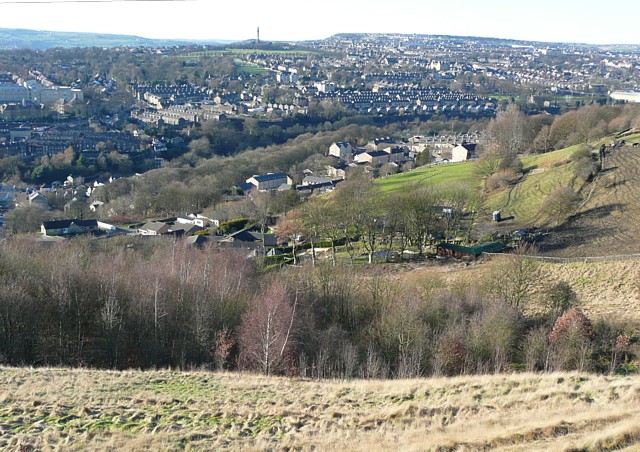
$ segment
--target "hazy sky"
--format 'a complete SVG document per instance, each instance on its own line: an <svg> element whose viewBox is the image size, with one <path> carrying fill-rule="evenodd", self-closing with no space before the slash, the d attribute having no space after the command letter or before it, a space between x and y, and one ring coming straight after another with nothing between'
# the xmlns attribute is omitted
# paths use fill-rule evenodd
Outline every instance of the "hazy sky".
<svg viewBox="0 0 640 452"><path fill-rule="evenodd" d="M154 1L119 0L100 3L78 0L42 0L39 4L31 0L0 0L0 28L23 28L41 30L110 33L136 35L150 38L219 39L238 40L254 38L259 25L262 40L300 40L325 38L340 32L389 32L494 37L531 40L594 43L640 44L640 30L636 25L640 12L640 0L537 0L525 2L516 0L373 0L363 1L331 0L317 1L267 0L220 1L216 0Z"/></svg>

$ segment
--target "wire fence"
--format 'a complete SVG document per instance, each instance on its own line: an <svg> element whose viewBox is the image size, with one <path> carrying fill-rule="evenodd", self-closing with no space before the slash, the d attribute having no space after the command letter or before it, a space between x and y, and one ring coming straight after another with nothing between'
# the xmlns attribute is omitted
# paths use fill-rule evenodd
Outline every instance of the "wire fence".
<svg viewBox="0 0 640 452"><path fill-rule="evenodd" d="M640 254L627 254L625 255L613 255L605 256L583 257L572 257L568 258L543 256L525 255L517 255L520 257L540 262L561 263L587 263L608 262L623 261L640 260ZM504 256L509 254L503 253L483 253L483 255L492 256Z"/></svg>

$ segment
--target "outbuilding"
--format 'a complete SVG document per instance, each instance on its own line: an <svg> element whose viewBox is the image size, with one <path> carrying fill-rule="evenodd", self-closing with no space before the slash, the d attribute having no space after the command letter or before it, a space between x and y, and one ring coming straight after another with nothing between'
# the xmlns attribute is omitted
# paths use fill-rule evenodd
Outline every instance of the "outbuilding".
<svg viewBox="0 0 640 452"><path fill-rule="evenodd" d="M475 259L487 252L494 253L504 250L505 246L502 242L493 242L481 243L471 247L442 242L437 247L437 252L438 256L447 257L452 257L458 259L464 259L466 260Z"/></svg>

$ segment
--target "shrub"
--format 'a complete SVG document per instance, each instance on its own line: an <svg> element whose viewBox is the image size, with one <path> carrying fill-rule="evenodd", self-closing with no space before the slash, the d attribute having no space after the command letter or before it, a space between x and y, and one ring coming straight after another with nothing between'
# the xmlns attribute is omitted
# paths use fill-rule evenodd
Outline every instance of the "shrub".
<svg viewBox="0 0 640 452"><path fill-rule="evenodd" d="M487 190L492 191L498 189L507 187L517 182L519 175L514 169L510 168L495 173L489 177L486 182L486 186Z"/></svg>
<svg viewBox="0 0 640 452"><path fill-rule="evenodd" d="M556 317L570 308L577 303L577 295L570 285L564 281L560 281L549 286L544 292L545 304L550 314L554 317Z"/></svg>
<svg viewBox="0 0 640 452"><path fill-rule="evenodd" d="M221 223L218 229L220 231L223 233L231 233L239 231L245 228L249 221L249 219L245 218L237 218Z"/></svg>
<svg viewBox="0 0 640 452"><path fill-rule="evenodd" d="M591 362L593 330L592 323L579 307L574 307L556 320L552 331L549 336L549 341L553 350L552 359L552 370L576 370L583 371L587 369Z"/></svg>
<svg viewBox="0 0 640 452"><path fill-rule="evenodd" d="M580 198L573 188L568 186L569 187L560 187L550 194L542 205L542 212L547 213L550 219L554 221L558 225L567 219L573 213Z"/></svg>

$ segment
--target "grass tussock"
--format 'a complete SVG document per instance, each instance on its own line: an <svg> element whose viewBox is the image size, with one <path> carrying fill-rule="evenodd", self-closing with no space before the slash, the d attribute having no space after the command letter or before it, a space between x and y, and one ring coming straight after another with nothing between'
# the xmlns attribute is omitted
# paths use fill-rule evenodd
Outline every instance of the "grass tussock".
<svg viewBox="0 0 640 452"><path fill-rule="evenodd" d="M637 408L640 391L640 377L612 377L571 374L524 374L385 381L319 381L221 373L156 371L144 372L120 372L56 369L30 369L0 368L0 449L38 448L91 449L236 449L311 448L334 449L473 450L491 448L508 450L537 449L607 450L640 447L640 412Z"/></svg>

